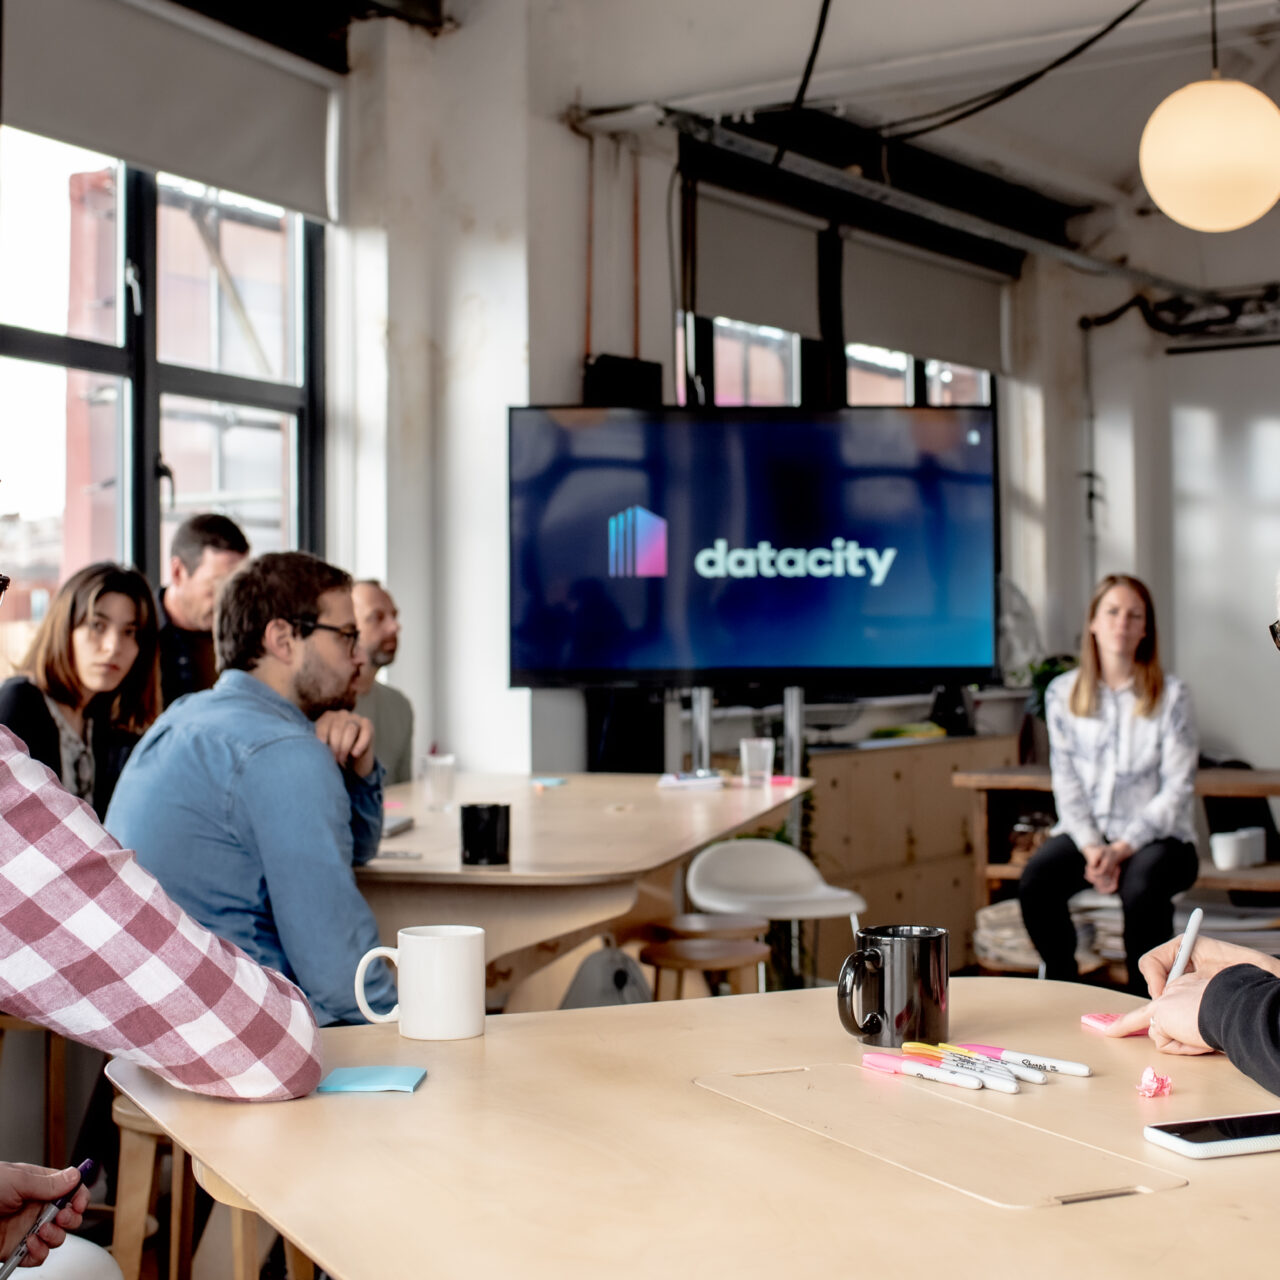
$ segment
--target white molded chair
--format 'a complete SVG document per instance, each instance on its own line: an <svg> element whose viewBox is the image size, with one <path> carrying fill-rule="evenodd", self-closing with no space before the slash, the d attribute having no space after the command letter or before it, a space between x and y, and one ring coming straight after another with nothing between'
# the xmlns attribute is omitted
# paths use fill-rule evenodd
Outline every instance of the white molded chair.
<svg viewBox="0 0 1280 1280"><path fill-rule="evenodd" d="M691 903L704 912L755 914L773 920L793 921L848 917L856 935L859 914L866 911L866 901L857 893L827 884L812 861L796 848L770 839L749 838L716 842L696 854L690 865L684 886ZM761 964L760 989L765 989Z"/></svg>

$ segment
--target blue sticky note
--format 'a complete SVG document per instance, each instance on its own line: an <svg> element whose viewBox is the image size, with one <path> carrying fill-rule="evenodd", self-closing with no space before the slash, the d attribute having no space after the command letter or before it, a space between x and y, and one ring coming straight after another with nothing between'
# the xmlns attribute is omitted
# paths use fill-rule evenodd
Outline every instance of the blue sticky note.
<svg viewBox="0 0 1280 1280"><path fill-rule="evenodd" d="M427 1074L427 1069L413 1066L370 1066L366 1067L337 1068L330 1071L318 1085L317 1092L365 1092L394 1091L412 1093Z"/></svg>
<svg viewBox="0 0 1280 1280"><path fill-rule="evenodd" d="M535 777L531 779L531 785L538 787L556 787L565 785L566 779L562 777Z"/></svg>

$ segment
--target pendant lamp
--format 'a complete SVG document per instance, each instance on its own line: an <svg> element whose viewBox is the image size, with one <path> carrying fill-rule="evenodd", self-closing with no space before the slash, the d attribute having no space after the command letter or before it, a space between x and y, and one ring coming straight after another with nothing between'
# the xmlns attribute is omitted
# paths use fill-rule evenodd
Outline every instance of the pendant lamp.
<svg viewBox="0 0 1280 1280"><path fill-rule="evenodd" d="M1280 198L1280 108L1265 94L1243 82L1219 76L1217 50L1216 0L1211 1L1213 77L1186 85L1159 104L1146 124L1140 143L1139 168L1148 193L1157 206L1175 222L1198 231L1219 232L1234 230L1260 219Z"/></svg>

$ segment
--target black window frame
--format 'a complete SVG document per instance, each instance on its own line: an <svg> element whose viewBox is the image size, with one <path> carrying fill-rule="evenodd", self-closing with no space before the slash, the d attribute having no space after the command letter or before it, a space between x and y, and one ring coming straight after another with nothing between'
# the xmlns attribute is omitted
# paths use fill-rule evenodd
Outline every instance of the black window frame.
<svg viewBox="0 0 1280 1280"><path fill-rule="evenodd" d="M163 394L222 401L295 416L297 476L293 476L299 549L324 554L325 315L324 226L302 218L302 311L296 320L301 327L302 375L300 383L275 382L162 362L157 356L158 188L155 175L122 163L121 209L125 261L121 264L119 302L124 312L124 340L121 346L0 323L0 356L124 378L131 384L126 447L130 475L120 477L123 522L130 535L125 554L158 588L161 582L161 479L166 473L160 449L160 405ZM137 274L139 307L124 276L131 266Z"/></svg>

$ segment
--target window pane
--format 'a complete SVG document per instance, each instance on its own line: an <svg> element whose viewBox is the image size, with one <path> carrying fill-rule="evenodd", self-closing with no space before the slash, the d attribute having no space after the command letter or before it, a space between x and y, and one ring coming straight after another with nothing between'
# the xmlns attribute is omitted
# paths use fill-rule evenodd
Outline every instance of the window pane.
<svg viewBox="0 0 1280 1280"><path fill-rule="evenodd" d="M881 405L906 406L912 404L912 363L909 354L892 350L856 343L846 345L847 375L847 403L852 406Z"/></svg>
<svg viewBox="0 0 1280 1280"><path fill-rule="evenodd" d="M181 522L196 512L216 511L230 516L243 528L255 554L297 547L293 489L296 419L291 415L220 402L169 395L161 397L161 453L174 475L172 496L167 485L162 485L161 565L168 566L172 536Z"/></svg>
<svg viewBox="0 0 1280 1280"><path fill-rule="evenodd" d="M0 128L0 323L118 345L121 340L118 306L120 263L119 249L121 166L117 160L10 128Z"/></svg>
<svg viewBox="0 0 1280 1280"><path fill-rule="evenodd" d="M160 361L277 382L301 383L298 294L300 275L301 218L278 207L163 174L158 176L158 356Z"/></svg>
<svg viewBox="0 0 1280 1280"><path fill-rule="evenodd" d="M111 376L0 357L0 405L4 405L5 423L21 426L5 433L0 473L0 569L13 579L0 613L0 678L7 677L24 655L53 594L65 577L95 560L122 558L123 535L119 477L124 474L125 381Z"/></svg>
<svg viewBox="0 0 1280 1280"><path fill-rule="evenodd" d="M713 322L713 344L715 371L715 401L720 406L754 405L799 405L799 336L789 331L716 317Z"/></svg>
<svg viewBox="0 0 1280 1280"><path fill-rule="evenodd" d="M934 360L927 360L925 367L928 401L930 406L973 405L989 405L991 401L990 386L990 375L987 371L957 364Z"/></svg>

